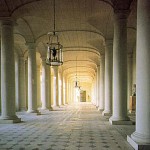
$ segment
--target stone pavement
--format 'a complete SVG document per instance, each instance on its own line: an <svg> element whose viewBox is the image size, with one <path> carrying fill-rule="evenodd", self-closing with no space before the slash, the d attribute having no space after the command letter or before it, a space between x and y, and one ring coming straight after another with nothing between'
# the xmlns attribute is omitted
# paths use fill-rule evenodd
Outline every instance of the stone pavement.
<svg viewBox="0 0 150 150"><path fill-rule="evenodd" d="M16 114L21 118L23 122L16 124L0 124L0 150L60 150L133 150L126 140L126 135L128 134L130 135L135 129L135 125L110 125L108 121L108 117L103 117L97 109L92 104L88 103L78 103L80 104L69 105L58 108L53 111L43 111L42 115L36 116L20 112Z"/></svg>

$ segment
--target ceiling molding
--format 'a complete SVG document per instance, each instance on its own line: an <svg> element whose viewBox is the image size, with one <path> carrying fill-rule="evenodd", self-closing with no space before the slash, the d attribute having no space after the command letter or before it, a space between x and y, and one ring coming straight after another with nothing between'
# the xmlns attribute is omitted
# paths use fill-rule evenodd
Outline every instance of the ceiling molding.
<svg viewBox="0 0 150 150"><path fill-rule="evenodd" d="M98 49L90 47L82 47L78 46L80 47L63 47L63 52L67 52L70 51L68 52L72 51L73 52L72 50L64 50L67 49L85 49L83 50L77 50L75 51L79 51L83 52L84 51L93 53L99 56L100 56L100 51L99 53ZM87 50L85 50L86 48ZM89 49L90 50L88 50L88 49ZM92 51L93 50L95 51Z"/></svg>

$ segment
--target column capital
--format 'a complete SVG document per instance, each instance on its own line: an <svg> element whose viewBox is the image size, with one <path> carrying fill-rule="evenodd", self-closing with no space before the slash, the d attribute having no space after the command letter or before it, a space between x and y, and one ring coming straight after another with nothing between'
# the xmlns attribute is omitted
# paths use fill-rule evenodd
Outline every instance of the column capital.
<svg viewBox="0 0 150 150"><path fill-rule="evenodd" d="M53 66L51 67L55 70L58 70L58 66Z"/></svg>
<svg viewBox="0 0 150 150"><path fill-rule="evenodd" d="M46 60L46 57L45 56L41 56L42 63L43 62L47 61Z"/></svg>
<svg viewBox="0 0 150 150"><path fill-rule="evenodd" d="M106 46L112 46L113 44L113 39L106 39L105 42Z"/></svg>
<svg viewBox="0 0 150 150"><path fill-rule="evenodd" d="M26 46L28 47L28 50L35 50L36 46L36 43L32 42L26 42Z"/></svg>
<svg viewBox="0 0 150 150"><path fill-rule="evenodd" d="M9 17L0 17L0 21L1 25L17 25L15 20L13 18Z"/></svg>
<svg viewBox="0 0 150 150"><path fill-rule="evenodd" d="M25 60L24 56L19 56L19 60L24 61L25 63L26 58Z"/></svg>
<svg viewBox="0 0 150 150"><path fill-rule="evenodd" d="M130 10L119 9L115 9L114 12L114 18L117 19L127 19L130 13Z"/></svg>

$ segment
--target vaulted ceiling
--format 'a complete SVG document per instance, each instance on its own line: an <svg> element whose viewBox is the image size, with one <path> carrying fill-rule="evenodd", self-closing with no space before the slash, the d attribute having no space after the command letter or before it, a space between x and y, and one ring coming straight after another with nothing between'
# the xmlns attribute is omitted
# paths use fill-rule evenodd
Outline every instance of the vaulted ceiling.
<svg viewBox="0 0 150 150"><path fill-rule="evenodd" d="M113 8L124 9L131 9L131 11L128 20L128 51L132 52L135 46L136 26L136 0L75 0L56 0L56 30L59 34L60 42L63 46L64 58L63 70L65 75L70 77L70 78L74 79L76 72L76 64L78 69L78 75L81 81L92 82L95 74L96 69L100 62L100 55L105 53L105 39L113 39ZM17 24L14 28L15 48L19 55L24 55L27 51L26 42L36 42L37 47L36 50L42 56L46 56L46 44L48 40L47 33L53 31L53 25L54 21L53 14L53 0L0 0L0 18L7 17L13 17Z"/></svg>

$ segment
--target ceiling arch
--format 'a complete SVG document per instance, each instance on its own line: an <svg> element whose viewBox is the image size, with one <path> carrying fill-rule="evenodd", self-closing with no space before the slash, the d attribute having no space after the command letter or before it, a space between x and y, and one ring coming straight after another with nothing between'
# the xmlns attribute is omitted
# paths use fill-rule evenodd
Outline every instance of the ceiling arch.
<svg viewBox="0 0 150 150"><path fill-rule="evenodd" d="M136 0L123 0L125 1L110 0L56 0L56 29L59 35L60 42L63 46L64 62L62 68L64 71L66 76L69 76L74 79L74 76L76 72L76 59L77 57L77 62L80 73L80 80L89 79L88 81L92 81L98 66L100 65L100 56L105 54L105 39L113 39L113 22L114 9L119 8L132 8L128 18L128 51L131 52L135 47L135 42L136 30L132 30L136 28ZM14 32L15 48L19 54L23 54L27 57L27 51L26 42L35 42L37 46L35 50L36 50L40 57L46 55L47 44L48 40L47 33L53 31L54 22L53 13L53 0L0 0L0 17L12 17L17 21L17 26L14 26ZM37 61L41 61L38 58Z"/></svg>

